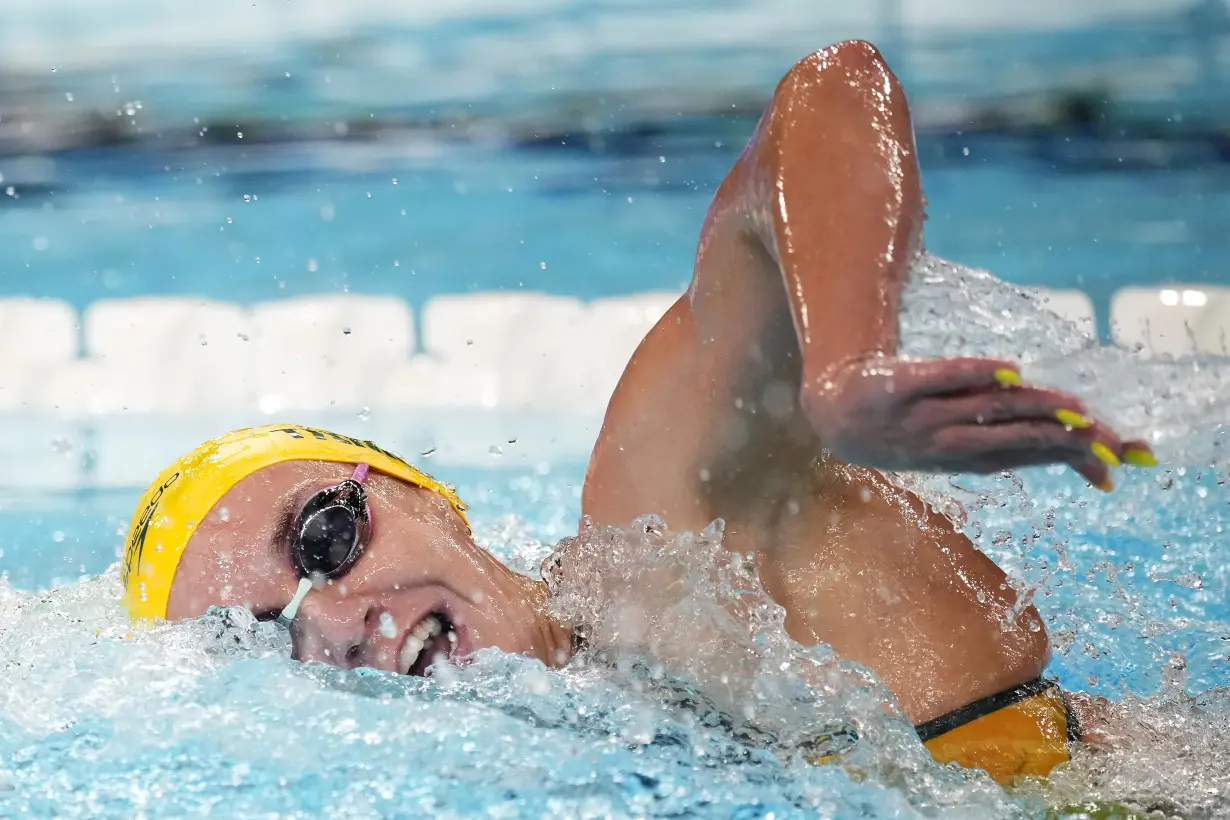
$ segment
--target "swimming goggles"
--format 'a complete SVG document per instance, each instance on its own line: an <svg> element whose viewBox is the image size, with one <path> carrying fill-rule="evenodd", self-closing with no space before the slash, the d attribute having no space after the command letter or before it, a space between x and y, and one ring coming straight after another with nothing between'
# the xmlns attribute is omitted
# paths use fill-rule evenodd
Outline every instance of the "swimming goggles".
<svg viewBox="0 0 1230 820"><path fill-rule="evenodd" d="M359 464L350 479L316 493L305 503L299 515L291 548L291 559L301 580L291 601L274 621L280 626L289 628L306 596L318 581L342 576L351 569L366 548L371 528L371 514L364 485L369 469L368 464Z"/></svg>

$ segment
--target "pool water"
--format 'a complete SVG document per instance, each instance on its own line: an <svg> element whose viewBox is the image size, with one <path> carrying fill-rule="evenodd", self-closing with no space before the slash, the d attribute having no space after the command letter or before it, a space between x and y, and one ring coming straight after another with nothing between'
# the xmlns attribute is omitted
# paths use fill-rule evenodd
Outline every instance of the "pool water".
<svg viewBox="0 0 1230 820"><path fill-rule="evenodd" d="M38 183L21 184L19 161L0 161L14 194L0 197L0 240L5 246L6 294L57 297L83 307L98 299L155 294L187 294L240 302L340 291L400 295L415 306L440 293L524 289L590 298L649 290L682 289L690 276L697 235L710 198L755 125L736 117L728 122L670 122L671 130L594 150L558 144L509 150L505 143L461 144L433 139L155 151L85 151L62 154L23 174ZM1084 289L1103 311L1114 289L1172 281L1217 283L1225 280L1230 167L1216 162L1173 171L1062 171L1030 141L981 136L957 137L922 134L918 140L928 201L927 241L933 251L1021 284ZM703 144L695 134L716 132L722 137Z"/></svg>
<svg viewBox="0 0 1230 820"><path fill-rule="evenodd" d="M1111 415L1146 408L1155 418L1162 469L1124 471L1116 493L1102 497L1059 469L986 477L898 477L937 504L961 503L966 529L1036 602L1047 621L1056 655L1052 670L1066 687L1099 693L1124 703L1117 726L1130 745L1117 754L1082 754L1047 783L1008 794L985 779L932 763L902 720L884 711L888 695L862 669L785 639L779 609L761 597L749 626L726 631L682 670L638 666L632 656L586 657L561 671L493 652L431 680L297 666L276 637L237 611L134 635L116 602L115 551L137 490L48 498L13 492L2 515L6 583L0 586L0 648L6 685L0 691L0 815L141 817L210 815L381 817L445 816L1038 817L1090 801L1115 801L1202 818L1226 812L1229 704L1215 695L1195 712L1177 706L1179 697L1226 685L1229 574L1217 556L1226 550L1226 456L1221 447L1221 403L1230 373L1218 360L1194 364L1149 365L1124 352L1099 350L1055 317L1023 308L1009 288L933 259L913 279L903 320L907 350L1021 347L1027 370L1073 380ZM556 606L609 624L615 601L636 601L643 566L688 566L687 597L652 618L665 639L678 640L756 582L746 569L721 570L717 539L676 533L649 540L583 541ZM478 540L517 569L533 574L558 540L576 531L582 464L505 468L494 454L491 467L439 471L471 499ZM737 702L780 739L855 718L867 737L845 767L814 767L753 733L697 693L712 658L728 646L756 648L755 686ZM934 302L964 305L949 322L935 317ZM598 591L623 572L627 581L605 600ZM1026 344L1014 322L1035 330Z"/></svg>
<svg viewBox="0 0 1230 820"><path fill-rule="evenodd" d="M899 477L937 504L963 510L966 530L1038 605L1052 634L1055 673L1064 685L1122 701L1123 753L1086 754L1045 784L1010 794L976 776L932 764L898 719L878 715L886 701L875 681L823 652L784 644L776 610L763 601L753 627L725 639L766 647L750 699L761 721L788 729L855 714L873 727L852 768L810 766L706 709L677 705L690 683L625 658L550 671L531 661L487 652L469 666L427 681L292 665L275 635L233 613L133 634L116 602L115 557L140 487L39 493L18 485L0 490L0 816L131 817L198 816L307 817L1039 817L1083 801L1121 801L1182 816L1213 817L1230 813L1230 707L1214 695L1195 712L1176 707L1179 698L1230 684L1225 402L1230 377L1222 360L1147 363L1121 351L1098 352L997 286L940 265L917 277L907 345L918 353L1001 352L1024 358L1027 375L1072 389L1133 432L1155 434L1162 468L1124 471L1115 494L1100 496L1060 469L987 477ZM615 145L469 143L425 138L283 145L84 150L43 158L1 159L0 238L6 295L51 296L84 307L101 298L185 293L238 302L342 291L399 295L414 306L442 293L524 289L591 297L684 287L707 202L753 124L736 117L713 123L680 119ZM928 244L935 253L994 271L1009 282L1086 290L1104 315L1109 294L1126 284L1226 281L1227 168L1215 161L1168 172L1063 169L1033 141L921 133L920 146L929 201ZM479 542L531 575L559 540L576 533L584 459L534 463L493 455L488 466L431 465L471 503ZM663 623L680 634L732 592L713 579L706 539L677 533L653 543L620 543L624 563L678 561L703 580ZM823 693L793 676L805 667L830 685ZM596 578L598 559L574 578L577 590ZM14 438L36 434L15 420L4 431ZM703 657L688 672L704 679Z"/></svg>

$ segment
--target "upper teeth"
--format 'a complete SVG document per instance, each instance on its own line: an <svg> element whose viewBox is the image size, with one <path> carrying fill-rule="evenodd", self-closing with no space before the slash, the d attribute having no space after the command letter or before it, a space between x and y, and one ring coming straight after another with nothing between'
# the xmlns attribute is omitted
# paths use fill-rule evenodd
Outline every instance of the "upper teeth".
<svg viewBox="0 0 1230 820"><path fill-rule="evenodd" d="M399 671L403 674L407 674L417 661L422 650L429 639L442 631L443 626L437 616L431 615L423 619L411 632L407 637L404 643L399 656ZM448 636L451 643L456 643L455 631L450 630Z"/></svg>

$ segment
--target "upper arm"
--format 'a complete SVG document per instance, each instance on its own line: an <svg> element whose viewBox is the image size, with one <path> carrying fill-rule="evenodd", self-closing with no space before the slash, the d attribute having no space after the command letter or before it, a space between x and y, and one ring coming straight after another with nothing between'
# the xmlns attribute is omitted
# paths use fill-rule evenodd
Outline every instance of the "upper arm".
<svg viewBox="0 0 1230 820"><path fill-rule="evenodd" d="M779 85L756 142L755 159L766 196L754 202L764 213L752 222L775 260L808 373L818 373L833 363L896 350L900 293L911 259L921 247L923 201L910 116L903 89L875 49L863 42L847 42L822 50L797 63Z"/></svg>
<svg viewBox="0 0 1230 820"><path fill-rule="evenodd" d="M586 476L582 510L600 523L624 525L645 512L663 515L673 529L704 527L722 505L704 476L717 460L729 486L756 488L756 442L748 440L766 416L749 416L764 400L767 387L798 390L801 380L840 360L895 350L899 289L921 233L922 205L909 116L900 88L873 48L864 44L841 44L803 59L782 81L752 140L716 193L702 230L691 287L639 346L614 393Z"/></svg>

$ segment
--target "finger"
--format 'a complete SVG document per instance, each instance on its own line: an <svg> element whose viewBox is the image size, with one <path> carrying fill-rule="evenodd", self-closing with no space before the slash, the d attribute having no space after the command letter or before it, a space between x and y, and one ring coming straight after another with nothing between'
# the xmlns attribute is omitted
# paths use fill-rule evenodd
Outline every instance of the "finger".
<svg viewBox="0 0 1230 820"><path fill-rule="evenodd" d="M895 369L893 376L896 392L909 396L935 395L959 392L977 388L1016 386L1021 384L1018 365L1010 361L993 359L967 357L913 362Z"/></svg>
<svg viewBox="0 0 1230 820"><path fill-rule="evenodd" d="M1088 430L1073 431L1051 420L990 425L957 425L936 436L936 443L950 456L963 457L969 465L961 468L987 472L1003 469L1061 463L1067 463L1094 486L1106 492L1114 488L1111 469L1120 463L1116 450L1111 446L1119 440L1102 424Z"/></svg>
<svg viewBox="0 0 1230 820"><path fill-rule="evenodd" d="M1124 441L1121 456L1124 463L1139 467L1154 467L1158 465L1158 459L1150 446L1142 440Z"/></svg>
<svg viewBox="0 0 1230 820"><path fill-rule="evenodd" d="M1084 458L1072 464L1073 469L1094 487L1109 494L1114 488L1114 482L1111 469L1108 465L1099 459L1093 458Z"/></svg>
<svg viewBox="0 0 1230 820"><path fill-rule="evenodd" d="M934 396L919 399L910 410L908 420L918 429L929 429L958 424L993 424L1021 420L1052 420L1074 427L1090 427L1095 423L1086 417L1086 407L1079 399L1057 390L1038 387L1024 387L1008 390L995 387L953 396Z"/></svg>
<svg viewBox="0 0 1230 820"><path fill-rule="evenodd" d="M1102 423L1098 422L1086 431L1081 431L1089 438L1092 451L1096 457L1113 467L1117 467L1126 464L1139 467L1157 467L1158 461L1150 446L1146 442L1139 440L1124 441L1113 429ZM1105 451L1096 445L1104 445ZM1108 457L1108 451L1114 458Z"/></svg>
<svg viewBox="0 0 1230 820"><path fill-rule="evenodd" d="M1023 465L1022 458L1031 451L1046 453L1051 461L1041 462L1030 459L1029 463L1071 463L1092 457L1091 442L1069 430L1057 422L1046 420L1020 421L991 425L963 424L942 429L934 435L933 442L939 451L946 454L971 458L999 457L1006 460L996 466L1004 469Z"/></svg>
<svg viewBox="0 0 1230 820"><path fill-rule="evenodd" d="M1091 427L1072 431L1074 436L1086 442L1089 448L1088 452L1097 460L1112 468L1120 467L1125 463L1134 464L1138 466L1155 466L1157 462L1150 448L1142 441L1125 442L1114 430L1104 423L1096 421Z"/></svg>

